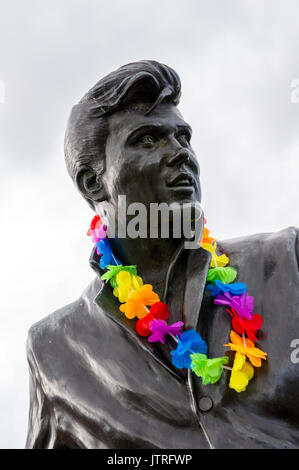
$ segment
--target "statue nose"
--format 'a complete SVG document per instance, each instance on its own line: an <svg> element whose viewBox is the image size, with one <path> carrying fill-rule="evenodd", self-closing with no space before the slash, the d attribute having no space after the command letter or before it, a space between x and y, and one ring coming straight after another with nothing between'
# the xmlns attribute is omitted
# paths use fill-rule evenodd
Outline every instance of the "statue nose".
<svg viewBox="0 0 299 470"><path fill-rule="evenodd" d="M190 159L190 157L189 153L187 149L180 149L177 153L169 158L168 157L167 163L169 166L180 165L184 163L188 163Z"/></svg>

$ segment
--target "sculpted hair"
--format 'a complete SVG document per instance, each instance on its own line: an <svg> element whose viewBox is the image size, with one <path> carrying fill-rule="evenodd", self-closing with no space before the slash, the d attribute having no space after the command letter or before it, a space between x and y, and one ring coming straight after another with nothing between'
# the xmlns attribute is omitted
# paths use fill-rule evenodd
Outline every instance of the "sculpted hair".
<svg viewBox="0 0 299 470"><path fill-rule="evenodd" d="M105 148L109 130L107 116L111 113L131 104L142 103L150 103L146 115L151 112L156 106L163 102L171 102L176 105L179 103L181 92L180 78L174 70L167 66L155 61L140 61L125 65L109 74L96 83L96 85L87 92L77 105L72 108L65 135L65 158L67 169L76 185L76 176L81 169L88 168L96 171L99 176L105 172ZM89 204L93 207L90 200Z"/></svg>

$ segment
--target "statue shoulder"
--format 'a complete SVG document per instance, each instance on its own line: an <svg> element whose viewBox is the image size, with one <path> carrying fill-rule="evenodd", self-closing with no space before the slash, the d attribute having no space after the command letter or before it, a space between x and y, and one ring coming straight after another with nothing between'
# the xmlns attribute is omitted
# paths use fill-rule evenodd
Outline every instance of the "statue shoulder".
<svg viewBox="0 0 299 470"><path fill-rule="evenodd" d="M58 344L62 347L68 340L68 336L72 334L76 327L78 322L82 321L86 314L87 316L93 307L93 300L100 287L99 279L95 278L85 290L81 296L73 302L59 309L32 325L29 329L26 346L28 359L33 356L42 360L44 359L48 350L51 349L51 345Z"/></svg>
<svg viewBox="0 0 299 470"><path fill-rule="evenodd" d="M291 226L275 232L261 233L220 241L218 243L218 247L219 251L231 255L242 252L243 254L248 253L252 254L256 253L257 254L262 252L271 250L275 255L279 256L283 253L287 253L294 256L298 263L299 260L299 227Z"/></svg>
<svg viewBox="0 0 299 470"><path fill-rule="evenodd" d="M76 311L78 304L78 300L65 306L50 314L41 320L33 324L30 328L28 332L27 343L27 355L29 356L32 354L36 355L45 348L46 344L51 342L58 333L63 326L63 324L72 313Z"/></svg>

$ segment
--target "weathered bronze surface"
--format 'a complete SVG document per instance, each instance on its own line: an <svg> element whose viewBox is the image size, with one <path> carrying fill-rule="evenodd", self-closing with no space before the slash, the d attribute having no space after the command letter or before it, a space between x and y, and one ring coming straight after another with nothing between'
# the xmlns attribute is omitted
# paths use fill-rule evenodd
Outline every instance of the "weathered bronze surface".
<svg viewBox="0 0 299 470"><path fill-rule="evenodd" d="M268 354L269 359L261 369L255 368L255 376L244 393L239 394L228 387L228 375L224 374L217 384L206 386L194 375L177 369L171 364L169 351L174 345L171 338L165 345L152 344L135 333L135 320L128 320L119 310L119 301L113 296L111 287L101 281L97 254L93 251L90 262L98 275L79 299L45 318L31 327L28 338L27 351L30 370L30 411L26 448L299 448L299 365L291 362L291 340L299 338L298 259L298 229L291 227L276 233L260 234L219 243L219 249L230 257L230 264L238 269L238 280L246 283L256 302L255 311L263 316L264 322L260 345ZM126 65L99 81L73 109L68 124L65 141L65 151L68 170L81 194L109 226L113 210L117 211L117 196L126 194L127 203L142 202L147 205L152 202L200 202L199 166L190 142L191 129L177 109L181 90L179 77L172 69L155 61L142 61ZM137 264L139 273L170 306L170 321L184 320L186 329L196 328L209 345L209 357L223 356L229 336L231 323L223 307L215 306L205 291L206 277L210 262L210 254L201 248L194 250L182 249L182 239L143 239L117 238L112 240L114 252L124 264ZM190 185L172 184L175 178L183 173L190 177Z"/></svg>

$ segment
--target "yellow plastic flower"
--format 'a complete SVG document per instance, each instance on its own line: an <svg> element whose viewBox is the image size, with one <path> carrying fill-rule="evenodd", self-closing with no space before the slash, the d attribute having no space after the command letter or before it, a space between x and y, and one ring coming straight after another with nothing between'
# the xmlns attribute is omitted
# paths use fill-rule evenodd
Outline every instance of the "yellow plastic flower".
<svg viewBox="0 0 299 470"><path fill-rule="evenodd" d="M224 254L223 254L219 256L216 253L212 258L211 262L210 267L214 268L217 267L225 267L229 262L229 258Z"/></svg>
<svg viewBox="0 0 299 470"><path fill-rule="evenodd" d="M212 254L212 257L210 265L211 268L219 267L223 267L227 265L229 262L229 258L224 254L223 254L219 256L216 254L216 249L217 245L216 241L213 243L203 243L201 244L202 248L203 248L208 251Z"/></svg>
<svg viewBox="0 0 299 470"><path fill-rule="evenodd" d="M131 291L128 296L127 301L120 306L120 310L125 314L127 318L131 319L137 316L139 319L144 317L150 311L146 306L151 306L155 303L160 301L159 296L152 291L152 284L146 284L141 287L139 291L135 290Z"/></svg>
<svg viewBox="0 0 299 470"><path fill-rule="evenodd" d="M229 346L233 350L241 353L247 356L254 367L260 367L262 363L261 359L266 359L267 354L261 350L255 347L253 342L247 338L246 339L241 337L236 333L232 329L230 336L232 343L225 344L224 346Z"/></svg>
<svg viewBox="0 0 299 470"><path fill-rule="evenodd" d="M234 363L231 374L230 378L229 387L233 389L238 392L245 391L249 381L253 378L254 374L254 369L250 363L246 360L246 356L240 352L236 352Z"/></svg>
<svg viewBox="0 0 299 470"><path fill-rule="evenodd" d="M129 294L132 290L139 291L139 290L143 284L142 278L136 275L131 275L128 271L122 270L117 274L116 279L117 287L114 288L113 293L118 298L121 303L125 302L127 299Z"/></svg>

